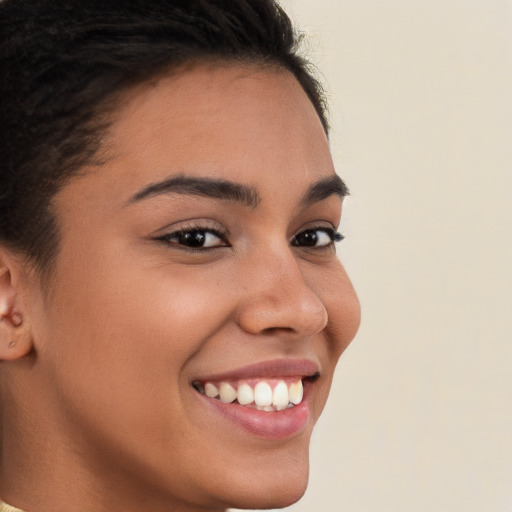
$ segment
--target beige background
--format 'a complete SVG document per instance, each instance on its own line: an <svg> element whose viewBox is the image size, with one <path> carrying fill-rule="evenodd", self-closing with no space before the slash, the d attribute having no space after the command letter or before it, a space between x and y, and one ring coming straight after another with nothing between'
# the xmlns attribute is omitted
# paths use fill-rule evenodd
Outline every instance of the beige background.
<svg viewBox="0 0 512 512"><path fill-rule="evenodd" d="M342 227L347 237L339 250L358 291L363 305L363 323L359 335L342 357L330 401L313 437L311 485L303 500L288 510L300 512L512 512L512 26L512 0L282 0L294 19L311 35L310 54L322 70L331 96L333 152L338 169L352 190Z"/></svg>

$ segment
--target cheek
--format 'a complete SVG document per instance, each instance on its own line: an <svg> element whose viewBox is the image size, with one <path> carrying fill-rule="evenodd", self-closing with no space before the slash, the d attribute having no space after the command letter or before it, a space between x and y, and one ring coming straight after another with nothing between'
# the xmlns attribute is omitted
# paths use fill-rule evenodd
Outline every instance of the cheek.
<svg viewBox="0 0 512 512"><path fill-rule="evenodd" d="M124 465L133 466L132 456L140 465L135 470L145 475L150 467L158 468L162 475L167 474L170 466L177 464L190 452L190 446L201 446L204 454L210 448L201 445L202 439L196 429L190 427L190 405L187 401L192 389L186 377L187 364L229 317L228 297L220 297L220 285L215 280L203 278L200 272L174 272L164 266L149 271L131 266L122 267L119 263L114 266L96 267L93 281L90 274L74 272L64 275L48 314L45 350L40 356L39 377L47 383L45 399L49 405L49 416L60 418L59 423L67 428L67 437L92 454L115 454ZM176 439L188 439L177 447Z"/></svg>
<svg viewBox="0 0 512 512"><path fill-rule="evenodd" d="M145 260L129 253L123 259L119 254L127 253L124 248L111 254L90 255L86 268L75 262L63 269L50 323L65 318L80 325L84 333L90 331L99 343L107 332L122 345L138 333L145 336L138 340L142 345L161 341L165 346L170 337L174 341L170 346L178 350L194 341L189 337L183 339L182 335L191 330L199 334L198 328L208 325L209 317L215 318L219 301L213 300L219 291L219 284L205 273L164 264ZM205 319L202 324L197 322L198 317Z"/></svg>
<svg viewBox="0 0 512 512"><path fill-rule="evenodd" d="M153 414L156 409L165 416L166 410L179 405L177 389L181 382L182 371L187 362L226 318L226 300L219 300L219 287L215 281L204 279L197 273L173 272L164 266L150 271L141 267L135 267L116 260L116 264L96 266L94 274L77 271L63 274L51 309L48 313L47 345L43 359L49 375L53 375L53 385L71 401L81 397L98 407L103 407L106 417L114 416L112 411L122 412L121 416Z"/></svg>
<svg viewBox="0 0 512 512"><path fill-rule="evenodd" d="M317 277L314 283L328 314L328 321L325 332L329 342L324 346L327 353L327 359L335 366L340 356L354 338L359 328L361 317L361 310L359 300L351 282L339 260L332 266L331 271Z"/></svg>

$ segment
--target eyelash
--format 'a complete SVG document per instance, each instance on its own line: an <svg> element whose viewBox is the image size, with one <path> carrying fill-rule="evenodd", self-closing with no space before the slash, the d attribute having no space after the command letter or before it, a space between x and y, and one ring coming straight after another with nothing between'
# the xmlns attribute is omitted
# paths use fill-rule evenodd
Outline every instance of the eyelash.
<svg viewBox="0 0 512 512"><path fill-rule="evenodd" d="M178 246L190 251L204 251L226 247L232 247L228 241L229 233L225 230L221 230L214 228L196 225L188 227L157 237L156 240L164 242L170 245ZM296 247L301 247L319 250L326 249L343 240L344 236L333 228L322 226L323 227L309 228L304 230L296 234L291 240L291 244ZM313 245L307 245L307 237L316 234L309 240L317 244L318 238L318 231L328 236L329 242L324 245L319 246ZM207 240L208 235L214 235L223 243L205 247L204 244ZM196 242L203 245L190 245L186 242ZM306 237L301 245L299 237Z"/></svg>
<svg viewBox="0 0 512 512"><path fill-rule="evenodd" d="M229 234L226 230L222 230L215 228L197 225L194 225L157 237L156 240L164 242L170 245L179 246L187 250L194 251L202 251L220 248L223 247L230 247L228 240ZM188 236L189 240L193 242L192 235L202 234L205 240L205 234L213 235L222 241L222 245L219 244L209 247L188 245L185 243ZM196 241L201 241L201 239L196 237ZM183 236L183 240L179 239ZM172 239L178 239L176 241Z"/></svg>
<svg viewBox="0 0 512 512"><path fill-rule="evenodd" d="M327 227L317 227L315 228L310 228L302 231L293 237L292 241L292 245L299 247L310 247L316 249L323 249L334 246L332 245L343 240L344 236L339 232L333 228ZM302 236L306 236L313 234L317 237L318 232L325 234L329 237L330 241L326 244L318 247L314 245L299 244L298 237ZM312 241L318 241L313 238Z"/></svg>

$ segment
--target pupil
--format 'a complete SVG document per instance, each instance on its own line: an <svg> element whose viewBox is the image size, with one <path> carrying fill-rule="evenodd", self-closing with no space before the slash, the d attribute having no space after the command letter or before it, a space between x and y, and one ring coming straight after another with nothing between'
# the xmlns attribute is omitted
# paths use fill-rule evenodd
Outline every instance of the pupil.
<svg viewBox="0 0 512 512"><path fill-rule="evenodd" d="M300 245L305 246L315 246L317 242L318 238L317 233L314 231L307 231L303 233L302 233L297 236L297 241Z"/></svg>
<svg viewBox="0 0 512 512"><path fill-rule="evenodd" d="M182 233L179 238L179 243L191 247L202 247L205 241L205 233L201 231L194 231L190 232Z"/></svg>

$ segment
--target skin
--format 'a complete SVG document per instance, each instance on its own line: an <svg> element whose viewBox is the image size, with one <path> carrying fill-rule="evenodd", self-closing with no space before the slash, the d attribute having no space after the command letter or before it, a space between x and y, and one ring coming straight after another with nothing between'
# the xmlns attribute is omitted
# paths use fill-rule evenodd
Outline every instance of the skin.
<svg viewBox="0 0 512 512"><path fill-rule="evenodd" d="M62 188L53 202L62 240L49 290L44 291L32 270L4 248L1 253L0 291L5 302L0 353L3 358L1 388L5 411L3 461L0 476L3 500L32 512L103 510L197 511L287 506L301 497L307 484L310 433L324 406L337 360L357 332L360 313L358 300L332 244L316 247L295 246L293 237L306 229L323 231L338 227L343 199L336 194L304 206L303 196L311 185L335 174L325 133L311 103L292 75L285 71L235 65L197 66L136 88L126 96L105 141L106 164L86 169ZM261 439L205 408L190 382L199 376L226 372L249 364L282 358L309 359L319 365L320 376L310 389L311 418L305 429L285 439ZM231 200L176 193L156 194L134 202L129 200L149 185L178 175L231 181L253 187L260 198L256 206ZM217 247L193 251L174 240L156 240L164 234L196 227L228 231L225 241L209 237ZM23 316L22 326L12 324L12 311ZM17 341L16 347L6 348L7 339Z"/></svg>

